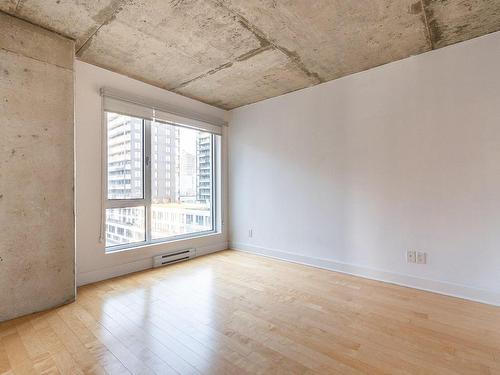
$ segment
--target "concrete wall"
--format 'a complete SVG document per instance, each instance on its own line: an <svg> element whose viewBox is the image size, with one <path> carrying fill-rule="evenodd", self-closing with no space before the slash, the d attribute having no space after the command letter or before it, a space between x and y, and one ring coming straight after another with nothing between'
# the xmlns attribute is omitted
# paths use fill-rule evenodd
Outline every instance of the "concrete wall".
<svg viewBox="0 0 500 375"><path fill-rule="evenodd" d="M228 112L127 77L77 60L75 66L76 83L75 87L76 109L76 226L77 282L80 285L152 267L152 256L162 253L194 246L199 255L227 248L227 235L224 226L221 233L193 239L153 245L105 254L104 243L99 242L101 213L101 100L98 89L104 87L171 108L183 113L192 112L214 119L225 120ZM221 208L222 212L218 212L218 217L226 216L226 193L224 188L226 172L225 152L226 147L224 134L222 145L222 183Z"/></svg>
<svg viewBox="0 0 500 375"><path fill-rule="evenodd" d="M75 296L74 262L73 167L73 75L74 43L69 40L4 14L0 12L0 321L56 306L73 300Z"/></svg>
<svg viewBox="0 0 500 375"><path fill-rule="evenodd" d="M401 61L232 111L229 139L230 242L233 247L305 263L493 303L500 304L500 73L500 32ZM409 248L428 252L428 265L406 264L405 253Z"/></svg>

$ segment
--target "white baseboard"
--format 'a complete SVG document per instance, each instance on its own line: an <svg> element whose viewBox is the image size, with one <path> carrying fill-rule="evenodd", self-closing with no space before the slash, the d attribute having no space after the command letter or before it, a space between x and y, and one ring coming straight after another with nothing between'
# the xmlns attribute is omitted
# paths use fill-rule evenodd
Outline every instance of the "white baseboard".
<svg viewBox="0 0 500 375"><path fill-rule="evenodd" d="M366 278L413 288L437 293L445 295L498 306L500 306L500 293L493 291L475 288L458 284L447 282L427 279L370 268L336 261L327 259L311 257L287 252L279 250L266 248L240 243L230 243L229 248L236 250L301 264L320 268Z"/></svg>
<svg viewBox="0 0 500 375"><path fill-rule="evenodd" d="M135 261L122 264L118 264L113 266L86 272L77 273L77 286L80 286L108 279L151 268L153 265L153 260L151 256L146 258L140 259ZM227 249L229 243L225 242L215 244L200 247L196 247L196 257L205 255Z"/></svg>

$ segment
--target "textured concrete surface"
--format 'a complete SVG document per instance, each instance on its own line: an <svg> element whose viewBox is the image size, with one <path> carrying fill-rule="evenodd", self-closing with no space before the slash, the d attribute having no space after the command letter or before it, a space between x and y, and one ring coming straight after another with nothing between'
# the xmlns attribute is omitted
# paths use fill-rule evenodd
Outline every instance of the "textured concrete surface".
<svg viewBox="0 0 500 375"><path fill-rule="evenodd" d="M77 56L82 60L144 81L228 109L368 69L376 66L482 35L500 30L500 0L359 0L355 1L331 0L117 0L0 0L0 9L72 38L76 40Z"/></svg>
<svg viewBox="0 0 500 375"><path fill-rule="evenodd" d="M119 71L133 77L142 79L168 89L172 89L243 54L258 49L261 45L252 33L236 22L231 14L223 8L206 1L186 1L177 6L170 1L158 0L139 0L130 4L117 13L113 21L105 24L95 36L78 52L81 59L87 62L107 68L113 69L119 61L120 66Z"/></svg>
<svg viewBox="0 0 500 375"><path fill-rule="evenodd" d="M82 1L66 0L0 0L0 9L36 24L63 34L75 40L77 49L81 47L98 29L101 25L111 19L116 12L120 10L122 5L129 1L125 0L86 0Z"/></svg>
<svg viewBox="0 0 500 375"><path fill-rule="evenodd" d="M453 1L449 0L425 0L425 6L433 47L437 48L466 40L500 30L500 0L457 0Z"/></svg>
<svg viewBox="0 0 500 375"><path fill-rule="evenodd" d="M19 20L4 13L0 13L0 28L6 31L1 37L1 48L7 51L22 55L44 62L64 68L72 69L74 60L73 42L52 32L35 27Z"/></svg>
<svg viewBox="0 0 500 375"><path fill-rule="evenodd" d="M318 76L321 81L326 81L429 50L425 24L422 20L421 8L416 11L411 10L414 0L365 0L349 1L341 0L285 1L261 0L257 1L237 0L222 0L225 6L248 21L252 25L263 33L266 39L279 46L308 71Z"/></svg>
<svg viewBox="0 0 500 375"><path fill-rule="evenodd" d="M210 102L216 106L224 108L243 105L249 102L255 102L267 98L279 95L285 92L293 91L310 85L310 78L290 61L280 50L270 48L249 58L251 62L245 59L237 61L215 73L208 75L202 79L193 80L184 87L179 87L176 91L204 102ZM217 92L217 98L215 101L212 92ZM244 97L240 94L245 91Z"/></svg>
<svg viewBox="0 0 500 375"><path fill-rule="evenodd" d="M74 255L73 172L73 61L74 42L4 14L0 14L0 247L0 321L59 305L75 299Z"/></svg>

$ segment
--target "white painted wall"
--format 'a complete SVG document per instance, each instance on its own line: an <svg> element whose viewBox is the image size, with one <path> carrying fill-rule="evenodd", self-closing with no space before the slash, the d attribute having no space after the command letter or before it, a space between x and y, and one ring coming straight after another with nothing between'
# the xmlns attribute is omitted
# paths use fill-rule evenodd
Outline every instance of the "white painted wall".
<svg viewBox="0 0 500 375"><path fill-rule="evenodd" d="M129 93L134 97L145 98L152 102L185 112L192 112L217 120L226 120L227 112L216 108L106 70L76 60L75 65L75 105L76 193L76 248L77 284L79 285L151 267L152 263L152 256L168 251L196 246L198 255L227 248L227 237L225 229L219 234L187 240L148 246L133 250L105 254L104 244L99 242L99 235L101 212L101 161L100 157L101 139L101 99L99 93L101 87L117 90L124 93ZM222 154L222 178L224 183L226 170L225 159L225 135L223 135ZM226 204L226 190L223 182L222 201L222 215L225 216Z"/></svg>
<svg viewBox="0 0 500 375"><path fill-rule="evenodd" d="M229 143L230 242L236 248L469 298L500 304L500 32L489 35L296 92L237 109L231 112ZM409 248L428 252L428 265L406 264L404 253ZM248 237L249 228L253 228L253 238Z"/></svg>

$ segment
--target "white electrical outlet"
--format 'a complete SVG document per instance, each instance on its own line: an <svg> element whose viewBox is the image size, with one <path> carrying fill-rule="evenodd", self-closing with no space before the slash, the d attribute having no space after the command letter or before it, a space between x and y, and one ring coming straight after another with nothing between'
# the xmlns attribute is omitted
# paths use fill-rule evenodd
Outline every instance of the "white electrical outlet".
<svg viewBox="0 0 500 375"><path fill-rule="evenodd" d="M416 253L416 263L419 264L426 264L427 262L427 254L424 252L420 252L420 251Z"/></svg>
<svg viewBox="0 0 500 375"><path fill-rule="evenodd" d="M406 254L406 257L407 263L416 263L416 251L412 250L408 250Z"/></svg>
<svg viewBox="0 0 500 375"><path fill-rule="evenodd" d="M249 229L248 232L248 237L251 238L253 237L253 229Z"/></svg>

